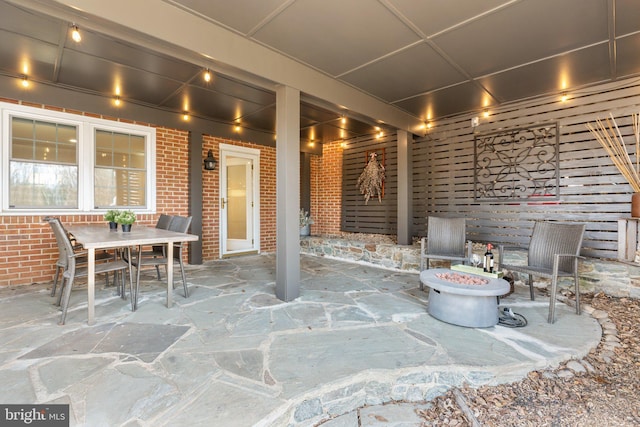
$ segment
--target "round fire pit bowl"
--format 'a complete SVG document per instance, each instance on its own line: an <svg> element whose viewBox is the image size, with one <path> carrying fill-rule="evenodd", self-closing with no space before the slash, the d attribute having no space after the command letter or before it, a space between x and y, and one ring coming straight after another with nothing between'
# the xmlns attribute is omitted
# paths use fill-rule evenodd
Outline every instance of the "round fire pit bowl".
<svg viewBox="0 0 640 427"><path fill-rule="evenodd" d="M510 285L505 279L486 277L464 272L454 272L448 269L430 269L420 272L420 280L424 285L429 287L428 313L435 318L444 322L460 326L478 328L492 327L498 323L498 297L509 293ZM476 282L472 284L458 283L456 281L465 282Z"/></svg>

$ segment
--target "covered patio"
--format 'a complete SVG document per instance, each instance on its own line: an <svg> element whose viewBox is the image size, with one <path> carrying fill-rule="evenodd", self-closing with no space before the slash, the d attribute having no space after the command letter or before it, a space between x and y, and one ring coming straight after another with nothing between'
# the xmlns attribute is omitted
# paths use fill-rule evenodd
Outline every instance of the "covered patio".
<svg viewBox="0 0 640 427"><path fill-rule="evenodd" d="M348 417L359 407L406 400L420 405L454 387L511 382L525 377L528 372L583 357L599 343L602 331L598 321L587 313L577 316L572 307L559 303L555 325L546 323L547 302L542 294L533 302L528 299L528 290L521 286L500 302L527 317L528 326L514 330L500 326L483 329L465 328L442 323L426 313L427 294L419 291L417 274L382 269L367 265L305 255L301 256L300 298L286 304L274 297L276 259L274 255L254 255L188 266L189 299L181 298L182 286L176 286L175 304L170 310L165 307L166 286L151 273L144 277L137 312L100 282L96 294L96 326L86 325L86 287L75 287L66 327L57 326L58 311L49 295L50 284L0 288L1 381L4 385L0 398L3 403L70 403L71 425L213 425L236 426L259 425L316 425L335 418Z"/></svg>

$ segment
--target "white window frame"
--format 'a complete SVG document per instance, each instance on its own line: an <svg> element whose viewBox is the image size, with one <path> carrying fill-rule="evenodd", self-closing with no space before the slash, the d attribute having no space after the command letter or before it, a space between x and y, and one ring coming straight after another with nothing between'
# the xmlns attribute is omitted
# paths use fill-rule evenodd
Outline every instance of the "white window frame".
<svg viewBox="0 0 640 427"><path fill-rule="evenodd" d="M63 215L104 213L108 208L94 208L95 136L95 130L102 130L141 136L145 138L146 166L146 193L145 208L131 208L138 213L156 213L156 129L152 127L118 122L56 111L0 102L1 121L0 128L1 145L0 154L0 180L2 184L0 188L0 215ZM39 208L19 209L9 207L9 175L11 135L11 117L25 118L71 125L78 127L78 209Z"/></svg>

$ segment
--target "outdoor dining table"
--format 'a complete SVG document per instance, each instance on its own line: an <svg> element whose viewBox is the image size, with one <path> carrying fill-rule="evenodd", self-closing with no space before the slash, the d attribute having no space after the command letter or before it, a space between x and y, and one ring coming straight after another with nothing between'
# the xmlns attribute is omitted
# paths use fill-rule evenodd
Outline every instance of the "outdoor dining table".
<svg viewBox="0 0 640 427"><path fill-rule="evenodd" d="M188 241L196 241L200 238L196 235L165 230L153 227L148 227L137 225L132 228L130 232L112 231L105 225L70 225L66 228L74 237L77 243L81 244L88 252L88 325L94 324L95 306L95 249L108 249L147 245L161 245L166 244L167 248L167 308L172 307L173 267L173 244Z"/></svg>

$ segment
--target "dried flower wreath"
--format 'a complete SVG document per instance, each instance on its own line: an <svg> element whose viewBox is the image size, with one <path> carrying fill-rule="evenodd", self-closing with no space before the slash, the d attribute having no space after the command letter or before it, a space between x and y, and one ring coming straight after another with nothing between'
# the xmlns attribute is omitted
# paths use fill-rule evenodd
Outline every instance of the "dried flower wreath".
<svg viewBox="0 0 640 427"><path fill-rule="evenodd" d="M377 195L379 202L381 202L383 188L383 184L385 179L385 167L378 162L376 153L372 152L369 156L370 158L357 181L357 185L361 193L365 196L365 205L371 197Z"/></svg>

